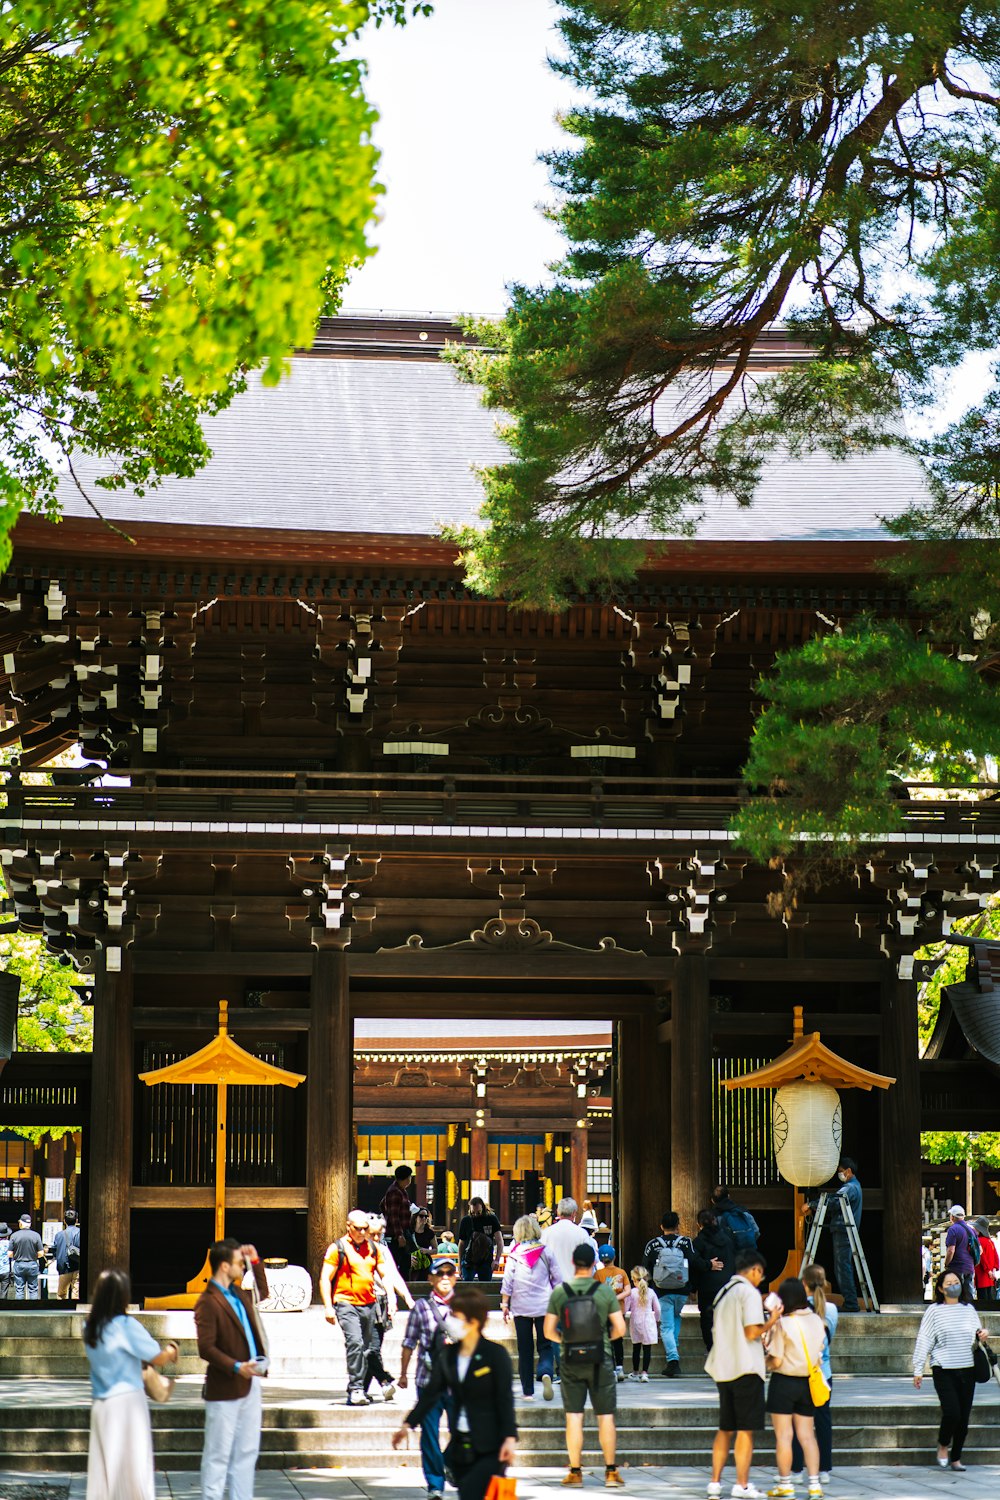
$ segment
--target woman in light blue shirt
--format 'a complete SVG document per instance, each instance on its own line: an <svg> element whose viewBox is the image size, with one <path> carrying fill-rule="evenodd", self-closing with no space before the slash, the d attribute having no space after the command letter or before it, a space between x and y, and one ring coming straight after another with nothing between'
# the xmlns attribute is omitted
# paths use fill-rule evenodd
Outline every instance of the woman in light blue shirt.
<svg viewBox="0 0 1000 1500"><path fill-rule="evenodd" d="M142 1370L145 1364L160 1366L174 1362L179 1352L173 1342L162 1348L137 1319L126 1315L131 1293L129 1278L124 1271L113 1269L101 1272L95 1285L91 1310L84 1326L85 1351L89 1362L93 1398L87 1476L87 1500L155 1500L154 1461L148 1403L143 1384Z"/></svg>

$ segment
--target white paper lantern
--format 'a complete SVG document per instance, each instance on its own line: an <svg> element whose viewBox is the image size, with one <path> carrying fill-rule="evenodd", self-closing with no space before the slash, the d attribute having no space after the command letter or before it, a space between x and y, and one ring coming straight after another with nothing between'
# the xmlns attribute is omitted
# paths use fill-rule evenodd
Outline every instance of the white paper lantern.
<svg viewBox="0 0 1000 1500"><path fill-rule="evenodd" d="M835 1088L821 1082L804 1080L782 1086L773 1099L772 1133L778 1171L785 1180L798 1187L817 1186L828 1181L836 1170L841 1154L842 1126L841 1101Z"/></svg>

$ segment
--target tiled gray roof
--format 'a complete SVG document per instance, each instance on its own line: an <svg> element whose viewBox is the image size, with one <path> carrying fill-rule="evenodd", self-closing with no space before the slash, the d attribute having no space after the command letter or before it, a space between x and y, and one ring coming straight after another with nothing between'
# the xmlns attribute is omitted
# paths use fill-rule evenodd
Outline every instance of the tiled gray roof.
<svg viewBox="0 0 1000 1500"><path fill-rule="evenodd" d="M291 377L267 389L255 377L228 410L204 423L213 455L207 467L192 478L171 478L141 499L128 490L109 492L93 488L93 480L112 466L79 455L73 460L77 473L108 519L121 523L140 521L420 536L435 534L443 521L465 521L475 517L482 494L472 466L497 461L508 452L495 435L495 415L481 407L477 391L462 382L427 349L425 357L388 358L359 351L348 357L322 353L293 359ZM705 540L852 540L885 537L878 518L897 514L926 492L918 464L904 455L887 452L837 462L822 453L769 463L753 509L743 512L724 496L710 502L696 534ZM58 497L67 516L91 514L70 481L62 480Z"/></svg>

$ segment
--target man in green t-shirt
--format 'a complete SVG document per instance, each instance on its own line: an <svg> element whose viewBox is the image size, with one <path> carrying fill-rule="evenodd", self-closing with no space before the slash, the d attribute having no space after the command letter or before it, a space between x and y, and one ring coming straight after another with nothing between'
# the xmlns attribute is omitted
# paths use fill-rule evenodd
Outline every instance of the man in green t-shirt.
<svg viewBox="0 0 1000 1500"><path fill-rule="evenodd" d="M561 1483L565 1486L582 1486L583 1415L588 1394L597 1420L599 1438L606 1466L605 1487L612 1488L623 1486L623 1481L616 1466L616 1430L615 1419L617 1388L612 1353L612 1340L625 1338L625 1320L611 1286L594 1281L595 1252L592 1242L586 1241L573 1248L574 1279L552 1290L544 1325L545 1336L551 1341L564 1344L562 1315L571 1298L591 1298L603 1333L603 1353L595 1362L579 1363L567 1357L572 1344L567 1340L561 1364L561 1387L565 1416L569 1470Z"/></svg>

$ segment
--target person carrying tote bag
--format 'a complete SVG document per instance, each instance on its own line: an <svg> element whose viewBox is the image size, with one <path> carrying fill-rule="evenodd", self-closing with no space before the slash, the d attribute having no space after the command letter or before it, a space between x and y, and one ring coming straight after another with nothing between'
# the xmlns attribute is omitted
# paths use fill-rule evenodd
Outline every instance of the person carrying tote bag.
<svg viewBox="0 0 1000 1500"><path fill-rule="evenodd" d="M149 1407L144 1382L144 1366L151 1367L156 1380L163 1380L158 1367L175 1362L179 1354L176 1344L170 1343L162 1349L139 1321L126 1313L131 1297L130 1279L123 1270L111 1269L101 1272L94 1288L91 1310L84 1326L83 1334L93 1393L87 1472L86 1500L155 1500L154 1461Z"/></svg>
<svg viewBox="0 0 1000 1500"><path fill-rule="evenodd" d="M767 1395L767 1408L774 1429L778 1482L768 1493L773 1496L794 1498L795 1490L791 1477L793 1432L800 1442L808 1477L809 1497L821 1497L823 1492L819 1474L819 1453L814 1424L816 1405L813 1389L828 1402L830 1389L818 1367L827 1333L823 1321L809 1305L805 1288L800 1278L786 1278L778 1290L782 1313L770 1335L767 1350L767 1365L772 1372Z"/></svg>
<svg viewBox="0 0 1000 1500"><path fill-rule="evenodd" d="M451 1440L444 1455L446 1472L458 1491L459 1500L484 1500L494 1477L505 1477L507 1466L515 1461L517 1433L512 1386L513 1366L505 1349L482 1336L488 1313L487 1299L477 1287L461 1286L453 1293L445 1323L445 1334L453 1341L437 1354L428 1383L422 1388L418 1401L392 1437L393 1448L398 1448L446 1392L451 1398Z"/></svg>
<svg viewBox="0 0 1000 1500"><path fill-rule="evenodd" d="M918 1390L921 1386L925 1364L930 1359L932 1376L941 1408L936 1461L939 1467L965 1473L962 1453L968 1430L977 1379L974 1350L987 1336L974 1306L960 1302L964 1283L960 1274L946 1268L936 1279L933 1302L923 1316L913 1352L913 1383Z"/></svg>

